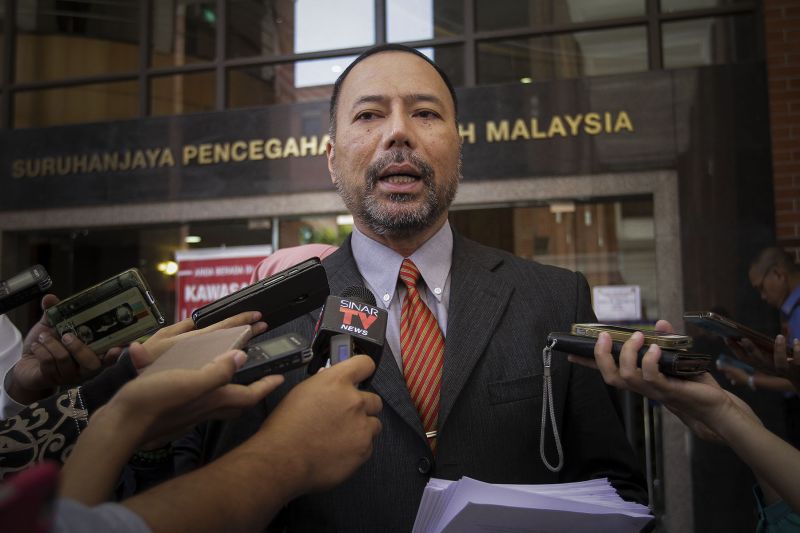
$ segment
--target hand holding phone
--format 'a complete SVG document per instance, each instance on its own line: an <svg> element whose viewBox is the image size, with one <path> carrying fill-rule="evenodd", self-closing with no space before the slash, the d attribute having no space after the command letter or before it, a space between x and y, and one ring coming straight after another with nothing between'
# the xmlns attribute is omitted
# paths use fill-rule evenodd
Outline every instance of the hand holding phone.
<svg viewBox="0 0 800 533"><path fill-rule="evenodd" d="M659 364L659 369L662 373L675 377L686 377L701 374L711 368L713 361L711 356L703 354L689 353L684 351L663 349ZM586 358L594 359L594 349L598 338L574 335L560 332L553 332L548 335L548 345L552 345L553 350ZM612 340L611 353L618 364L624 342ZM645 342L638 352L638 360L637 365L641 367L642 359L649 349L650 343Z"/></svg>
<svg viewBox="0 0 800 533"><path fill-rule="evenodd" d="M242 348L252 336L252 328L249 324L226 329L219 329L201 333L181 339L141 372L141 376L148 375L173 368L186 369L199 369L220 355L230 350Z"/></svg>
<svg viewBox="0 0 800 533"><path fill-rule="evenodd" d="M321 306L330 292L326 273L318 258L312 258L244 288L194 311L192 317L198 329L246 311L258 311L262 313L262 319L272 329L292 320Z"/></svg>
<svg viewBox="0 0 800 533"><path fill-rule="evenodd" d="M772 354L775 348L775 338L766 335L726 317L713 312L692 311L684 313L683 318L687 323L695 325L724 338L738 341L744 338L748 339L758 348L768 354ZM787 342L786 350L789 357L793 356L792 344Z"/></svg>

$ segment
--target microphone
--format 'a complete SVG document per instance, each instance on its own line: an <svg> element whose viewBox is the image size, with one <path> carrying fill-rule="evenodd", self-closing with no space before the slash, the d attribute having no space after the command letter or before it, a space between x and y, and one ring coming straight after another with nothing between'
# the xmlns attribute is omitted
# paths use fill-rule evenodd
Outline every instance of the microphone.
<svg viewBox="0 0 800 533"><path fill-rule="evenodd" d="M329 361L333 365L349 358L355 354L365 354L371 357L377 366L380 360L385 342L385 334L387 322L387 310L377 307L375 298L371 291L361 286L350 286L339 296L332 295L328 297L315 327L315 334L312 344L313 357L307 368L308 375L313 375Z"/></svg>

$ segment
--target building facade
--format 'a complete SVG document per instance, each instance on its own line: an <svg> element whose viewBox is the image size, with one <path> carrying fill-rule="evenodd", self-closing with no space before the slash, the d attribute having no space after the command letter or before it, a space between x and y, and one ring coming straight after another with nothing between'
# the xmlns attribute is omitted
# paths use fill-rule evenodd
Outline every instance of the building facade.
<svg viewBox="0 0 800 533"><path fill-rule="evenodd" d="M636 287L639 313L623 320L646 324L665 317L680 325L683 310L721 308L737 320L774 334L779 328L777 313L763 304L747 280L748 263L759 249L775 242L800 250L800 149L796 143L800 129L800 26L797 2L716 0L380 0L101 1L7 0L0 1L0 278L8 277L32 263L43 263L56 281L54 290L63 297L134 265L149 281L166 316L176 316L176 280L157 268L180 252L197 248L269 245L274 249L310 242L340 243L352 224L330 183L324 158L332 82L357 54L375 43L400 42L424 51L448 73L458 91L465 176L451 213L452 226L469 237L531 259L584 272L598 297L610 297L609 287ZM650 477L652 500L664 531L690 531L754 522L746 469L732 457L722 467L737 474L705 473L704 446L688 438L679 422L631 396L624 396L628 429ZM766 422L780 432L781 418L763 398ZM12 315L20 325L37 314L33 305Z"/></svg>

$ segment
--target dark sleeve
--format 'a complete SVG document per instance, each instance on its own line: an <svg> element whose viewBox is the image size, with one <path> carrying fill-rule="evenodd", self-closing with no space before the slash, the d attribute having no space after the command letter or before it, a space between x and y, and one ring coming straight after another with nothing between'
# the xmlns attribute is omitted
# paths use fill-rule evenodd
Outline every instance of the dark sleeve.
<svg viewBox="0 0 800 533"><path fill-rule="evenodd" d="M569 479L582 479L607 477L623 499L647 504L647 494L645 480L632 447L627 440L620 412L617 391L606 385L598 371L578 365L572 364L570 368L567 409L564 425L564 437L572 453L565 458L564 473ZM575 322L597 322L592 308L588 284L582 274L577 274L577 304Z"/></svg>
<svg viewBox="0 0 800 533"><path fill-rule="evenodd" d="M90 417L94 411L109 401L118 390L128 382L137 377L138 373L133 364L128 353L127 349L125 349L116 364L106 369L97 376L81 385L80 390L81 397L84 407L88 412Z"/></svg>
<svg viewBox="0 0 800 533"><path fill-rule="evenodd" d="M126 352L117 363L80 387L60 392L27 406L16 415L0 422L0 480L10 474L23 470L36 463L47 460L63 463L72 449L81 431L85 428L92 413L106 402L115 392L137 374Z"/></svg>

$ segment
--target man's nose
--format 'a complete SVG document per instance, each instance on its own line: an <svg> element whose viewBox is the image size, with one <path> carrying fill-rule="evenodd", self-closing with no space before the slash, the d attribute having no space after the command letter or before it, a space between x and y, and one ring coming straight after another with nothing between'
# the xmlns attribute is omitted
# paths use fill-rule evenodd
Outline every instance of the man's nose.
<svg viewBox="0 0 800 533"><path fill-rule="evenodd" d="M414 148L415 141L414 139L413 124L410 117L403 113L393 113L387 122L388 130L385 138L384 149L400 148L405 147Z"/></svg>

